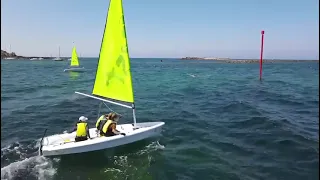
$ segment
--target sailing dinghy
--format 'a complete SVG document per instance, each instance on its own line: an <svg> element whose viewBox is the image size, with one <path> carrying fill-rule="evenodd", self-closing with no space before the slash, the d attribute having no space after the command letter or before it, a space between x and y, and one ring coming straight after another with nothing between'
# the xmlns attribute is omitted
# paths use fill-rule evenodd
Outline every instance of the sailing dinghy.
<svg viewBox="0 0 320 180"><path fill-rule="evenodd" d="M60 56L60 45L59 48L59 57L54 58L53 60L56 61L63 61L63 60Z"/></svg>
<svg viewBox="0 0 320 180"><path fill-rule="evenodd" d="M83 68L85 67L80 67L79 62L79 61L76 51L76 47L74 46L72 51L72 55L70 63L70 67L69 68L64 70L64 72L70 71L74 71L78 72L86 70Z"/></svg>
<svg viewBox="0 0 320 180"><path fill-rule="evenodd" d="M133 123L117 125L117 130L126 134L127 135L117 135L109 137L98 136L96 132L96 128L91 128L89 132L92 139L78 142L74 142L75 132L71 133L59 134L43 137L40 143L39 151L40 155L47 156L52 156L70 154L81 153L99 150L110 148L134 142L159 135L165 122L151 122L137 123L136 120L134 99L129 56L126 35L124 17L123 13L122 0L110 0L110 4L100 51L99 59L92 95L78 92L75 93L101 101L101 103L109 103L132 109L133 117Z"/></svg>

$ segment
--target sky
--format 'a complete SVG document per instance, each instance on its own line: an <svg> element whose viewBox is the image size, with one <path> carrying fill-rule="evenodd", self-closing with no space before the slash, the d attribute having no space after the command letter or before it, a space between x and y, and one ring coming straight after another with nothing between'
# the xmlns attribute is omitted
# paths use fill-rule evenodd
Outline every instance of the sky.
<svg viewBox="0 0 320 180"><path fill-rule="evenodd" d="M264 59L319 59L319 0L190 0L123 0L125 19L130 57L178 58L187 56L210 57L247 58L260 58L261 30L265 30ZM12 51L19 55L30 56L58 56L59 46L62 56L71 56L73 41L77 48L78 55L86 57L98 57L109 4L109 0L10 0L1 0L1 50Z"/></svg>

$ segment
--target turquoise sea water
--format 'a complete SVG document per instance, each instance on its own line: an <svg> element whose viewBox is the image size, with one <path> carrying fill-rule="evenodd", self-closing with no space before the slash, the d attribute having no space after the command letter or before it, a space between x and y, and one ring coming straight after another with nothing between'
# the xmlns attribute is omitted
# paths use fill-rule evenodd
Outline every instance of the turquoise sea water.
<svg viewBox="0 0 320 180"><path fill-rule="evenodd" d="M298 179L319 179L319 63L313 62L264 64L263 82L258 81L259 64L231 64L209 61L185 61L173 59L138 59L132 59L131 63L138 122L155 121L164 121L166 124L160 137L102 151L85 154L48 158L38 156L37 151L44 129L48 128L47 134L61 133L65 130L71 128L80 115L88 116L90 125L94 126L100 102L74 94L74 90L91 94L98 59L80 59L81 63L88 71L83 73L68 73L62 72L69 62L39 61L23 61L9 60L1 61L1 179L125 179L129 180L146 179L217 179L221 180L246 179L250 180L257 179ZM131 111L110 105L112 109L124 115L123 123L132 122Z"/></svg>

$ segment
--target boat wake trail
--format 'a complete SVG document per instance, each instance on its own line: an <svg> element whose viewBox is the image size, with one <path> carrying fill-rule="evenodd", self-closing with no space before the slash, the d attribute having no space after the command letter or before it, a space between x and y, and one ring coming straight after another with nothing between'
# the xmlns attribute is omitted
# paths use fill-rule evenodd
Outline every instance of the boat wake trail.
<svg viewBox="0 0 320 180"><path fill-rule="evenodd" d="M147 153L148 153L159 150L160 148L161 150L165 148L165 146L160 144L158 141L154 141L156 142L153 142L145 147L145 148L137 152L137 155L141 155Z"/></svg>
<svg viewBox="0 0 320 180"><path fill-rule="evenodd" d="M69 167L71 171L64 175L68 177L73 177L83 172L78 170L78 167L74 169L72 167L80 163L76 160L74 165L68 157L64 157L64 163L61 158L48 158L38 155L39 139L35 141L21 142L16 142L1 149L1 179L9 180L20 179L49 179L60 178L59 173L60 170ZM143 168L147 169L151 166L160 150L166 148L157 141L150 142L152 143L140 142L142 143L146 143L143 148L140 148L130 145L126 147L132 150L124 152L119 148L115 148L116 154L104 156L102 164L98 165L97 161L93 162L89 160L86 162L91 166L100 166L102 175L101 177L106 175L112 179L119 177L132 177L139 169ZM96 152L90 155L90 159L95 159ZM136 168L137 165L140 168Z"/></svg>
<svg viewBox="0 0 320 180"><path fill-rule="evenodd" d="M8 146L1 149L1 179L11 180L16 179L52 179L53 175L56 173L56 169L54 167L54 163L60 161L57 158L53 159L49 159L38 155L37 150L39 146L39 139L38 141L28 142L16 142Z"/></svg>
<svg viewBox="0 0 320 180"><path fill-rule="evenodd" d="M164 150L165 146L160 144L158 141L153 141L140 150L132 152L121 154L123 155L117 155L110 157L109 158L109 159L111 163L106 165L108 166L104 168L104 176L110 176L111 179L127 178L131 179L138 179L144 177L148 179L149 177L150 179L150 174L148 173L139 174L142 172L146 172L146 170L152 167L154 162L155 162L157 157L157 153L159 153L159 150Z"/></svg>

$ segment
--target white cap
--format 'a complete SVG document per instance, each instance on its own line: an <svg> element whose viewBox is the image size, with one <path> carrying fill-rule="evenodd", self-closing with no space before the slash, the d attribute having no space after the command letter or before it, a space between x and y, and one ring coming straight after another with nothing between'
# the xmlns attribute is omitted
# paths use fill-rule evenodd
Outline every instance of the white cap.
<svg viewBox="0 0 320 180"><path fill-rule="evenodd" d="M88 118L84 116L80 116L82 117L79 117L79 121L84 121L88 120Z"/></svg>

